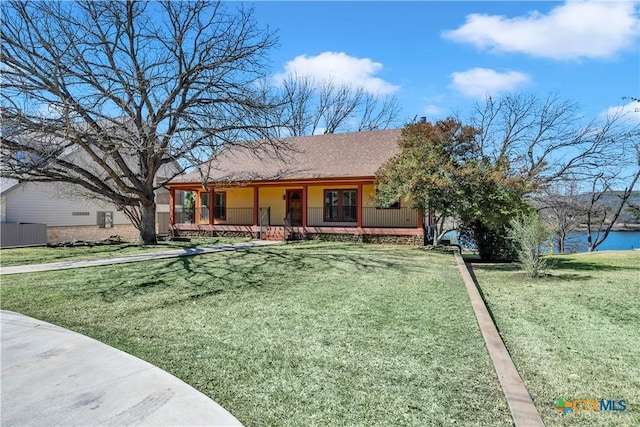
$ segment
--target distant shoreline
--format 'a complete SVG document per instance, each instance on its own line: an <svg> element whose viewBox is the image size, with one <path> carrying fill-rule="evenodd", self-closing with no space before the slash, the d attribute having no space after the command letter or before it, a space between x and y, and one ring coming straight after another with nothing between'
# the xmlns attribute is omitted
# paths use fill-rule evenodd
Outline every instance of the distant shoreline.
<svg viewBox="0 0 640 427"><path fill-rule="evenodd" d="M611 230L612 231L623 232L629 232L640 231L640 224L614 224L614 225ZM574 231L579 232L586 232L587 230L586 226L580 226ZM597 231L596 229L592 229L593 231Z"/></svg>

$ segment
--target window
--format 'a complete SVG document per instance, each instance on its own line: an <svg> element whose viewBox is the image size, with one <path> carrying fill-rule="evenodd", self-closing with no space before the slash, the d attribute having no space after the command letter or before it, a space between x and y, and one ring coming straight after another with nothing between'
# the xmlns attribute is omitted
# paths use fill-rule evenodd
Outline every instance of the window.
<svg viewBox="0 0 640 427"><path fill-rule="evenodd" d="M209 193L200 193L200 219L203 220L208 220L209 218Z"/></svg>
<svg viewBox="0 0 640 427"><path fill-rule="evenodd" d="M324 195L324 221L349 222L357 222L357 190L325 190Z"/></svg>
<svg viewBox="0 0 640 427"><path fill-rule="evenodd" d="M214 219L226 219L226 192L215 192L214 195Z"/></svg>
<svg viewBox="0 0 640 427"><path fill-rule="evenodd" d="M97 212L97 223L100 229L101 228L112 228L113 226L113 212Z"/></svg>

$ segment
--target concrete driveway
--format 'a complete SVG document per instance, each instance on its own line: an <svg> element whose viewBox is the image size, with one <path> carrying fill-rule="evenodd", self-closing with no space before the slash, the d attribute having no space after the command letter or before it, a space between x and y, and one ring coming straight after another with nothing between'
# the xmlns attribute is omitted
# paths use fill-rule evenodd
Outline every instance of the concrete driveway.
<svg viewBox="0 0 640 427"><path fill-rule="evenodd" d="M1 311L1 406L0 421L3 426L130 426L241 426L240 422L214 401L172 375L142 360L88 337L54 325L10 311Z"/></svg>

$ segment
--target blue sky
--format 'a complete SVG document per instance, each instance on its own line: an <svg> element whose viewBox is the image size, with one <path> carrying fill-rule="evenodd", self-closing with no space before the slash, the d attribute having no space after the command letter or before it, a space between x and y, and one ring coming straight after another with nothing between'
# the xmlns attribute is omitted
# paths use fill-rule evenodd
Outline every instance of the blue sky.
<svg viewBox="0 0 640 427"><path fill-rule="evenodd" d="M331 76L344 83L362 85L372 93L395 95L401 104L403 121L422 115L433 121L458 112L464 115L475 101L488 95L524 91L546 95L553 92L568 100L577 102L588 116L593 117L616 108L630 108L624 96L640 97L640 2L619 2L520 2L510 1L488 2L271 2L253 2L256 21L278 31L280 46L271 52L274 76L295 72L321 79ZM632 111L632 116L640 123L640 113Z"/></svg>

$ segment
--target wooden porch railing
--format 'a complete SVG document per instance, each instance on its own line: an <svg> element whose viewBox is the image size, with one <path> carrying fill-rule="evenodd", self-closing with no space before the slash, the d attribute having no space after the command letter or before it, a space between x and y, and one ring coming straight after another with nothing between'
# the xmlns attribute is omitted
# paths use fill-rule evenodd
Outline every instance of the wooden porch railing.
<svg viewBox="0 0 640 427"><path fill-rule="evenodd" d="M419 223L419 211L406 207L395 209L380 209L373 207L363 207L362 212L362 226L374 228L417 228ZM338 211L331 212L339 220L330 220L325 217L326 212L324 207L312 207L307 209L307 225L311 227L356 227L357 223L351 207L343 213L343 218L341 218ZM222 225L253 225L253 208L227 208L224 212L216 213L215 223ZM265 232L271 226L270 207L260 207L258 214L260 230ZM175 224L185 223L190 224L195 222L195 212L191 210L175 210ZM200 212L200 223L207 223L211 211L207 208L202 208ZM291 227L291 222L284 221Z"/></svg>
<svg viewBox="0 0 640 427"><path fill-rule="evenodd" d="M390 228L414 228L418 227L419 212L414 209L406 207L397 209L381 209L373 207L363 207L362 212L363 218L362 223L363 227ZM337 221L325 218L325 208L319 207L308 208L308 225L316 227L329 227L333 226L346 227L356 227L357 223L351 212L346 212L345 219L340 220L339 214Z"/></svg>

